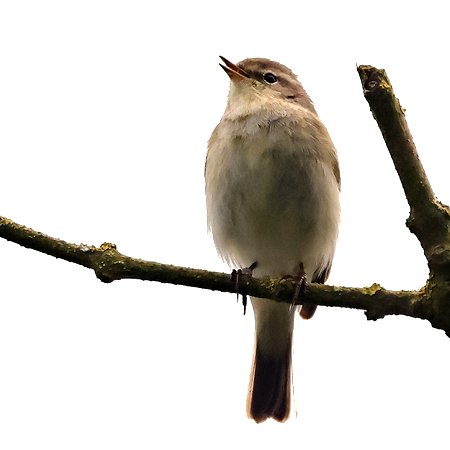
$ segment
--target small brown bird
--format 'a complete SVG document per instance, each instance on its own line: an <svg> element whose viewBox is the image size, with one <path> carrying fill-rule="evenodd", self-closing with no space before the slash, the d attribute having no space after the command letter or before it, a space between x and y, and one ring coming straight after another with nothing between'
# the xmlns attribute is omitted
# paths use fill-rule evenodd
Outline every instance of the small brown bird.
<svg viewBox="0 0 450 450"><path fill-rule="evenodd" d="M322 283L326 281L332 264L338 232L340 209L339 199L340 176L336 150L310 99L295 75L285 65L263 58L246 59L235 65L221 56L224 63L223 68L231 80L227 105L223 116L209 140L205 171L208 223L218 252L231 266L241 268L254 267L254 276L279 277L289 275L298 279ZM292 337L296 307L261 298L251 298L255 317L255 349L247 403L248 415L258 423L270 418L283 422L289 417L291 402L291 369ZM299 314L304 318L311 318L317 308L313 305L303 305Z"/></svg>

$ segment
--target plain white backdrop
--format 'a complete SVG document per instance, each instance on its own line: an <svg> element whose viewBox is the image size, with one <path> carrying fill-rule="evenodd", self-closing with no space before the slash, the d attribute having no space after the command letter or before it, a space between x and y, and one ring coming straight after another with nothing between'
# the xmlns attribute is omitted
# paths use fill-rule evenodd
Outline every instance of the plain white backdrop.
<svg viewBox="0 0 450 450"><path fill-rule="evenodd" d="M88 1L17 1L0 3L0 215L70 242L98 245L105 241L116 243L120 252L143 259L227 272L206 232L203 173L207 141L225 106L229 80L218 65L220 53L235 62L254 55L279 60L298 74L339 150L342 176L342 225L330 285L367 286L375 282L391 289L418 289L426 282L427 268L420 245L404 224L409 211L401 186L379 131L362 94L355 64L370 64L386 69L403 106L422 160L436 194L445 203L450 203L448 121L449 35L445 2L378 2L340 1L161 2L92 0ZM396 316L369 323L362 312L321 307L311 322L297 321L294 342L294 380L297 415L284 425L269 421L258 426L245 417L245 400L253 343L253 313L244 316L232 295L131 280L102 285L89 270L0 240L0 445L1 449L292 448L317 449L448 448L450 342L443 332L422 321Z"/></svg>

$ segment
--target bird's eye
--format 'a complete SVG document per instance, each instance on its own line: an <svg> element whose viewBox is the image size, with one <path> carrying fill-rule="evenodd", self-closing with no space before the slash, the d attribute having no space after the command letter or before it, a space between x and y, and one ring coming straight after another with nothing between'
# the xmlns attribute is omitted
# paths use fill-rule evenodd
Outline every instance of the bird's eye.
<svg viewBox="0 0 450 450"><path fill-rule="evenodd" d="M266 72L263 77L265 82L269 84L275 84L278 80L278 78L273 74L269 72Z"/></svg>

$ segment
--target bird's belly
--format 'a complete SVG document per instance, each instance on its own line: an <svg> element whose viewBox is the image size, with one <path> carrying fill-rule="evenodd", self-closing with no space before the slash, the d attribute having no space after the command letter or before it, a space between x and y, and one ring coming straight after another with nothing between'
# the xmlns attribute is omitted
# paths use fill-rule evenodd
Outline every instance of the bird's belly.
<svg viewBox="0 0 450 450"><path fill-rule="evenodd" d="M218 251L226 260L240 267L245 267L256 261L258 265L254 275L279 276L298 272L300 263L304 265L307 274L310 279L315 271L330 262L333 256L339 218L338 187L331 170L327 171L322 163L299 152L273 148L261 150L258 154L242 151L228 151L222 160L220 177L209 203L210 225Z"/></svg>

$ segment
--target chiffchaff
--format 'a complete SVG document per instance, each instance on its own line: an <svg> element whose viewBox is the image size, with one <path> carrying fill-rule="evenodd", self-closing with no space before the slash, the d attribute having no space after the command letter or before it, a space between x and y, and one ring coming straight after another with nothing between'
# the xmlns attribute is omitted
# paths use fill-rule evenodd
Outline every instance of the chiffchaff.
<svg viewBox="0 0 450 450"><path fill-rule="evenodd" d="M263 58L246 59L236 65L221 56L225 65L220 64L231 80L227 105L223 116L209 140L205 172L208 225L219 253L231 266L244 267L255 266L254 275L276 277L285 276L304 277L313 282L325 283L330 270L337 240L340 211L339 197L340 176L336 150L310 99L292 71L282 64ZM255 348L247 403L248 415L258 423L270 417L282 422L288 418L291 404L291 354L295 307L265 299L251 298L255 317ZM302 305L300 315L304 318L311 318L316 308L313 304Z"/></svg>

